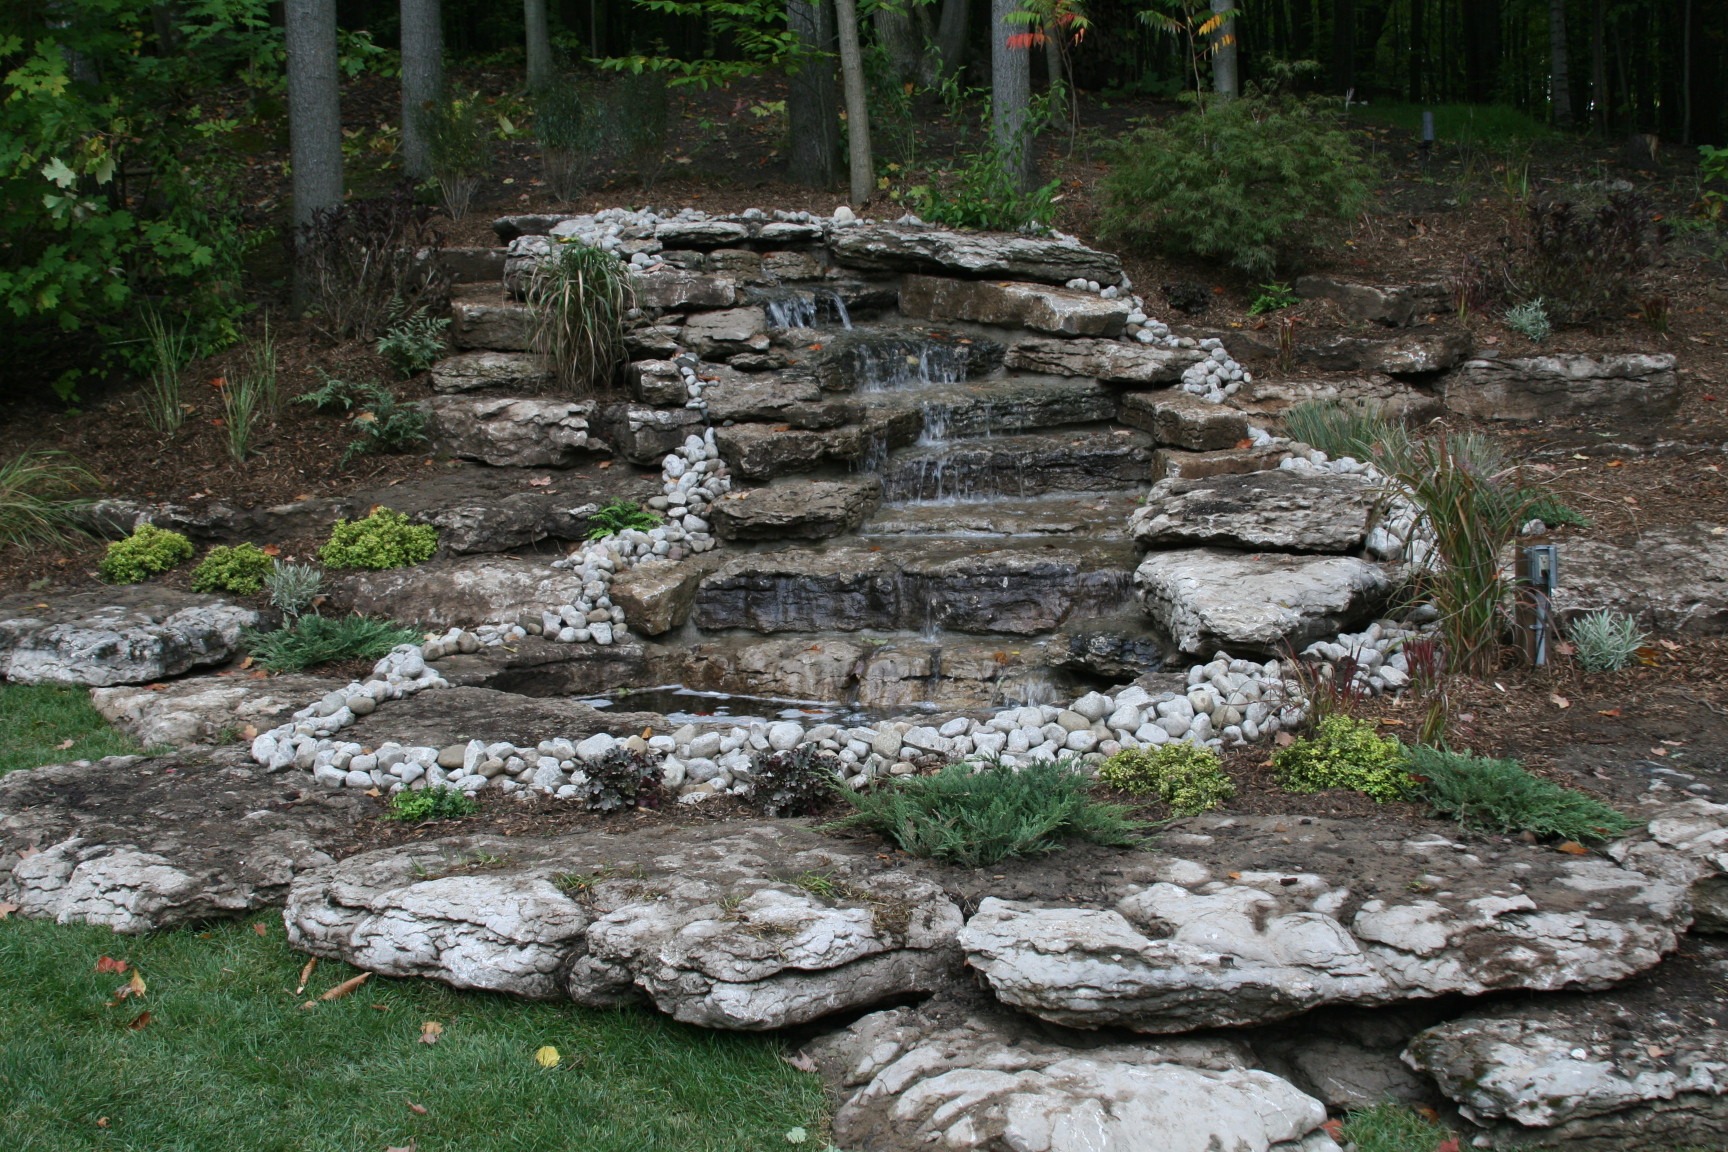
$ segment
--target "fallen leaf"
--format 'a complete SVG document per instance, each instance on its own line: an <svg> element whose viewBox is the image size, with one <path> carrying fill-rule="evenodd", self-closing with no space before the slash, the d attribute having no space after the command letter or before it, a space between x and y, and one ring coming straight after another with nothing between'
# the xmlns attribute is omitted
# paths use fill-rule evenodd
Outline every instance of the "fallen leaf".
<svg viewBox="0 0 1728 1152"><path fill-rule="evenodd" d="M1281 730L1275 734L1274 743L1280 748L1292 746L1295 738L1291 733Z"/></svg>
<svg viewBox="0 0 1728 1152"><path fill-rule="evenodd" d="M333 1001L346 997L365 983L370 979L371 973L364 972L333 987L318 997L319 1001L324 1002Z"/></svg>
<svg viewBox="0 0 1728 1152"><path fill-rule="evenodd" d="M19 910L19 906L14 903L6 902L0 902L0 920L8 919L11 913Z"/></svg>
<svg viewBox="0 0 1728 1152"><path fill-rule="evenodd" d="M260 549L266 556L275 557L279 556L282 550L279 545L271 544L267 544Z"/></svg>
<svg viewBox="0 0 1728 1152"><path fill-rule="evenodd" d="M248 724L241 729L241 736L248 741L255 740L259 733L256 725L252 724Z"/></svg>
<svg viewBox="0 0 1728 1152"><path fill-rule="evenodd" d="M147 1026L151 1020L151 1012L146 1010L133 1019L126 1027L130 1030L140 1030Z"/></svg>
<svg viewBox="0 0 1728 1152"><path fill-rule="evenodd" d="M1570 855L1584 855L1588 854L1588 850L1580 842L1569 840L1563 842L1557 846L1557 851Z"/></svg>
<svg viewBox="0 0 1728 1152"><path fill-rule="evenodd" d="M1614 459L1607 462L1605 466L1609 468L1620 468L1625 466L1625 461L1618 459Z"/></svg>
<svg viewBox="0 0 1728 1152"><path fill-rule="evenodd" d="M1320 1126L1324 1131L1336 1141L1342 1140L1343 1123L1335 1117L1322 1122Z"/></svg>
<svg viewBox="0 0 1728 1152"><path fill-rule="evenodd" d="M411 1141L409 1145L405 1146L391 1146L386 1148L385 1152L416 1152L416 1148L415 1143Z"/></svg>
<svg viewBox="0 0 1728 1152"><path fill-rule="evenodd" d="M1610 708L1612 709L1598 710L1598 715L1613 719L1621 718L1623 712L1618 708Z"/></svg>
<svg viewBox="0 0 1728 1152"><path fill-rule="evenodd" d="M541 488L550 486L552 480L550 476L545 476L531 479L526 482L529 487Z"/></svg>
<svg viewBox="0 0 1728 1152"><path fill-rule="evenodd" d="M421 1033L417 1042L430 1045L438 1042L444 1031L444 1026L436 1021L427 1021L422 1024Z"/></svg>
<svg viewBox="0 0 1728 1152"><path fill-rule="evenodd" d="M1438 1112L1432 1107L1419 1105L1413 1109L1417 1114L1430 1121L1437 1121L1439 1117Z"/></svg>
<svg viewBox="0 0 1728 1152"><path fill-rule="evenodd" d="M550 1045L539 1048L534 1054L534 1058L537 1064L543 1068L548 1069L557 1067L560 1062L560 1054L556 1048Z"/></svg>
<svg viewBox="0 0 1728 1152"><path fill-rule="evenodd" d="M1458 1139L1454 1137L1442 1141L1435 1147L1435 1152L1460 1152L1460 1147Z"/></svg>
<svg viewBox="0 0 1728 1152"><path fill-rule="evenodd" d="M96 963L95 971L100 974L124 974L130 967L126 961L114 959L106 955L101 955Z"/></svg>
<svg viewBox="0 0 1728 1152"><path fill-rule="evenodd" d="M262 938L268 935L268 929L266 925L260 922L253 925L254 933Z"/></svg>
<svg viewBox="0 0 1728 1152"><path fill-rule="evenodd" d="M1680 644L1667 639L1661 639L1658 642L1662 647L1670 651L1678 651L1682 648Z"/></svg>
<svg viewBox="0 0 1728 1152"><path fill-rule="evenodd" d="M255 680L263 680L268 679L269 673L265 670L260 669L249 672L248 677Z"/></svg>
<svg viewBox="0 0 1728 1152"><path fill-rule="evenodd" d="M1657 747L1652 747L1650 750L1650 754L1658 757L1665 757L1669 754L1667 748Z"/></svg>
<svg viewBox="0 0 1728 1152"><path fill-rule="evenodd" d="M70 749L75 745L76 740L69 738L56 745L56 749L62 751Z"/></svg>
<svg viewBox="0 0 1728 1152"><path fill-rule="evenodd" d="M1551 703L1558 708L1563 710L1569 708L1571 704L1569 699L1556 693L1551 693L1549 698Z"/></svg>
<svg viewBox="0 0 1728 1152"><path fill-rule="evenodd" d="M1239 880L1242 874L1238 871L1230 871L1227 875L1230 880Z"/></svg>
<svg viewBox="0 0 1728 1152"><path fill-rule="evenodd" d="M307 985L308 981L318 962L315 956L304 965L299 975L298 985L294 992L295 996L301 994Z"/></svg>
<svg viewBox="0 0 1728 1152"><path fill-rule="evenodd" d="M363 795L374 798L378 798L382 796L381 790L375 786L372 788L368 789L363 792Z"/></svg>
<svg viewBox="0 0 1728 1152"><path fill-rule="evenodd" d="M787 1064L799 1071L807 1073L814 1073L818 1069L815 1060L806 1053L800 1052L783 1058Z"/></svg>
<svg viewBox="0 0 1728 1152"><path fill-rule="evenodd" d="M105 1129L109 1126L109 1119L105 1116L103 1117L99 1117L95 1122L97 1127Z"/></svg>
<svg viewBox="0 0 1728 1152"><path fill-rule="evenodd" d="M428 1109L423 1105L416 1103L411 1100L404 1100L410 1110L418 1115L424 1115L428 1114Z"/></svg>
<svg viewBox="0 0 1728 1152"><path fill-rule="evenodd" d="M147 985L140 972L134 969L127 986L130 995L134 997L143 997L147 991Z"/></svg>
<svg viewBox="0 0 1728 1152"><path fill-rule="evenodd" d="M805 1143L808 1139L808 1131L802 1127L795 1127L785 1132L785 1138L788 1143L798 1145Z"/></svg>
<svg viewBox="0 0 1728 1152"><path fill-rule="evenodd" d="M1650 1044L1646 1050L1648 1055L1652 1058L1661 1058L1667 1055L1666 1051L1656 1045Z"/></svg>

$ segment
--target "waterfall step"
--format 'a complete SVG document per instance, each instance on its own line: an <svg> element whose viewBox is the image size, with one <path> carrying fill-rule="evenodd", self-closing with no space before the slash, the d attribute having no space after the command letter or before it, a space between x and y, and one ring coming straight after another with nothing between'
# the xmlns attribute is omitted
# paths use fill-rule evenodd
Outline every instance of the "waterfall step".
<svg viewBox="0 0 1728 1152"><path fill-rule="evenodd" d="M1061 432L999 436L903 450L892 454L879 470L885 502L928 501L951 499L1018 498L1056 492L1118 491L1148 482L1155 445L1152 437L1129 428L1072 428Z"/></svg>
<svg viewBox="0 0 1728 1152"><path fill-rule="evenodd" d="M1125 538L1125 521L1145 496L1139 488L1112 492L1059 492L1027 498L1000 498L974 502L950 500L897 503L882 507L863 524L860 534L872 538L899 536L950 537L1044 537L1085 533L1092 540L1120 540Z"/></svg>
<svg viewBox="0 0 1728 1152"><path fill-rule="evenodd" d="M1093 380L1036 374L1010 374L959 383L863 395L860 399L864 412L879 414L907 412L917 414L920 440L924 443L1114 421L1120 410L1120 393Z"/></svg>

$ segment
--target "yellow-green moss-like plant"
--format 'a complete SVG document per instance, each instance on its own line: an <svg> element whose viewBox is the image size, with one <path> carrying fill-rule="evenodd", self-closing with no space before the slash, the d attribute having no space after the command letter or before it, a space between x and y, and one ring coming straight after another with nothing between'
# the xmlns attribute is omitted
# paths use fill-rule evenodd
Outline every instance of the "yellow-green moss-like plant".
<svg viewBox="0 0 1728 1152"><path fill-rule="evenodd" d="M1215 751L1184 742L1173 742L1154 748L1125 749L1108 758L1099 768L1098 779L1107 786L1137 795L1154 795L1178 815L1193 816L1217 807L1235 795L1235 788Z"/></svg>
<svg viewBox="0 0 1728 1152"><path fill-rule="evenodd" d="M110 543L99 565L99 573L105 581L117 584L138 583L156 574L172 569L194 556L194 549L188 538L179 533L146 524L138 526L130 536Z"/></svg>
<svg viewBox="0 0 1728 1152"><path fill-rule="evenodd" d="M238 545L213 547L192 573L192 588L200 592L227 592L239 594L253 594L261 591L273 568L273 561L262 549L250 542Z"/></svg>
<svg viewBox="0 0 1728 1152"><path fill-rule="evenodd" d="M1405 748L1395 737L1379 737L1371 723L1338 713L1322 719L1311 735L1303 736L1273 754L1272 763L1281 787L1293 793L1309 793L1334 789L1347 789L1361 792L1380 802L1409 798L1414 794L1415 782L1408 772Z"/></svg>
<svg viewBox="0 0 1728 1152"><path fill-rule="evenodd" d="M386 508L380 508L363 519L352 521L338 519L330 538L320 550L319 557L325 566L335 569L386 569L417 564L431 557L437 548L438 536L435 527L411 523L406 515Z"/></svg>

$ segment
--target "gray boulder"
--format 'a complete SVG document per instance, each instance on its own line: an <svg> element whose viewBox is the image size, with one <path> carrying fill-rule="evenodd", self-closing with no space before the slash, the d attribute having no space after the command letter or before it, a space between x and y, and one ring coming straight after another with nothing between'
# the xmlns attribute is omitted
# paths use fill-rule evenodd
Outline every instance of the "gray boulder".
<svg viewBox="0 0 1728 1152"><path fill-rule="evenodd" d="M1236 552L1202 548L1150 553L1135 571L1134 582L1144 609L1185 653L1211 652L1217 648L1275 651L1287 645L1297 648L1367 621L1382 607L1391 591L1391 580L1381 567L1360 558Z"/></svg>
<svg viewBox="0 0 1728 1152"><path fill-rule="evenodd" d="M229 660L237 652L242 631L261 622L260 612L213 597L143 584L64 595L45 602L33 596L0 598L0 678L21 683L53 683L98 686L147 683Z"/></svg>
<svg viewBox="0 0 1728 1152"><path fill-rule="evenodd" d="M381 571L358 570L336 578L337 585L350 597L354 611L439 628L454 626L470 627L485 622L513 622L525 612L537 618L545 608L572 603L583 591L580 575L551 567L545 562L509 556L477 555Z"/></svg>
<svg viewBox="0 0 1728 1152"><path fill-rule="evenodd" d="M1144 386L1177 383L1184 370L1198 361L1202 355L1194 350L1157 348L1141 344L1090 338L1061 339L1033 338L1020 341L1009 348L1005 362L1008 368L1070 376L1093 377L1109 383Z"/></svg>
<svg viewBox="0 0 1728 1152"><path fill-rule="evenodd" d="M1145 504L1135 510L1130 519L1130 531L1142 548L1208 545L1256 550L1313 553L1346 553L1360 548L1366 537L1375 502L1373 487L1358 475L1276 470L1249 474L1223 475L1200 480L1166 479L1154 484Z"/></svg>
<svg viewBox="0 0 1728 1152"><path fill-rule="evenodd" d="M1644 625L1665 631L1717 634L1728 632L1728 536L1722 523L1697 522L1690 525L1650 527L1626 544L1599 539L1568 540L1563 549L1555 607L1568 614L1605 608L1632 615Z"/></svg>
<svg viewBox="0 0 1728 1152"><path fill-rule="evenodd" d="M1247 439L1247 422L1242 412L1228 406L1211 403L1186 391L1173 389L1164 392L1132 393L1124 397L1120 418L1123 423L1150 433L1157 444L1195 451L1216 451L1236 448Z"/></svg>
<svg viewBox="0 0 1728 1152"><path fill-rule="evenodd" d="M499 288L488 286L483 289L466 291L451 301L453 341L458 349L524 352L530 348L531 314L527 305L506 298Z"/></svg>
<svg viewBox="0 0 1728 1152"><path fill-rule="evenodd" d="M599 449L590 440L587 404L549 398L445 396L429 400L432 435L440 450L495 466L565 466Z"/></svg>
<svg viewBox="0 0 1728 1152"><path fill-rule="evenodd" d="M770 345L765 314L760 305L694 314L683 329L683 338L690 348L703 358L723 360L740 353L760 353L768 351Z"/></svg>
<svg viewBox="0 0 1728 1152"><path fill-rule="evenodd" d="M248 729L265 730L274 727L295 711L339 688L344 684L313 676L291 674L263 679L229 675L193 677L147 687L125 686L99 687L91 690L92 703L105 719L146 748L175 747L240 740Z"/></svg>
<svg viewBox="0 0 1728 1152"><path fill-rule="evenodd" d="M1122 274L1118 257L1088 248L1078 242L1018 235L965 232L891 224L868 224L834 231L829 244L837 263L867 270L928 273L975 278L1023 279L1060 284L1079 277L1114 286Z"/></svg>
<svg viewBox="0 0 1728 1152"><path fill-rule="evenodd" d="M909 274L901 281L900 312L911 318L941 322L960 320L1073 336L1120 336L1133 307L1127 298L1105 299L1095 293L1035 284L994 281L963 280Z"/></svg>
<svg viewBox="0 0 1728 1152"><path fill-rule="evenodd" d="M460 837L365 853L298 879L283 914L291 943L306 951L390 975L431 977L456 986L604 1006L644 999L678 1020L707 1027L747 1031L774 1029L933 990L948 978L961 913L936 884L909 869L882 869L873 848L848 846L787 823L734 824L720 835L713 826L636 828L625 838L600 830L547 838ZM822 875L821 887L787 878Z"/></svg>
<svg viewBox="0 0 1728 1152"><path fill-rule="evenodd" d="M1444 404L1451 411L1483 420L1528 422L1577 416L1590 416L1634 427L1650 424L1673 412L1680 398L1673 354L1629 354L1613 355L1559 354L1525 358L1478 358L1467 361L1443 381Z"/></svg>
<svg viewBox="0 0 1728 1152"><path fill-rule="evenodd" d="M821 539L852 532L877 505L882 485L874 475L854 479L827 481L789 480L758 488L736 490L723 496L712 508L715 533L724 540Z"/></svg>
<svg viewBox="0 0 1728 1152"><path fill-rule="evenodd" d="M1317 275L1300 276L1295 282L1295 291L1303 298L1332 300L1350 319L1396 327L1422 323L1430 314L1450 312L1449 294L1445 284L1434 282L1397 286L1381 286Z"/></svg>
<svg viewBox="0 0 1728 1152"><path fill-rule="evenodd" d="M460 353L439 361L431 369L431 384L435 392L447 394L486 390L517 392L535 392L549 388L553 381L553 373L543 358L529 353L480 351Z"/></svg>

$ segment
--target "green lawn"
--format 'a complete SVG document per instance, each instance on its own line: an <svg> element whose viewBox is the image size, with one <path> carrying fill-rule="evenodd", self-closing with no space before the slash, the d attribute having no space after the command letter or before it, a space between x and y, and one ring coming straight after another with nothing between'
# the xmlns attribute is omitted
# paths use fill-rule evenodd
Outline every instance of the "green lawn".
<svg viewBox="0 0 1728 1152"><path fill-rule="evenodd" d="M0 684L0 774L45 764L140 752L137 743L109 727L91 703L88 689L43 685Z"/></svg>
<svg viewBox="0 0 1728 1152"><path fill-rule="evenodd" d="M777 1039L685 1028L646 1010L610 1012L454 991L429 981L373 979L342 999L301 1006L359 971L321 961L302 994L294 994L305 957L288 949L279 913L249 919L134 938L90 927L0 918L0 1148L10 1152L78 1152L89 1149L147 1152L488 1152L742 1152L791 1147L786 1133L804 1128L810 1152L820 1148L826 1110L818 1078L789 1067ZM83 691L0 685L0 771L138 749L102 724ZM134 970L147 984L143 998L114 999ZM559 1050L559 1065L543 1069L534 1054L547 1045ZM103 955L128 962L127 973L96 972ZM444 1027L436 1044L419 1042L428 1020Z"/></svg>

